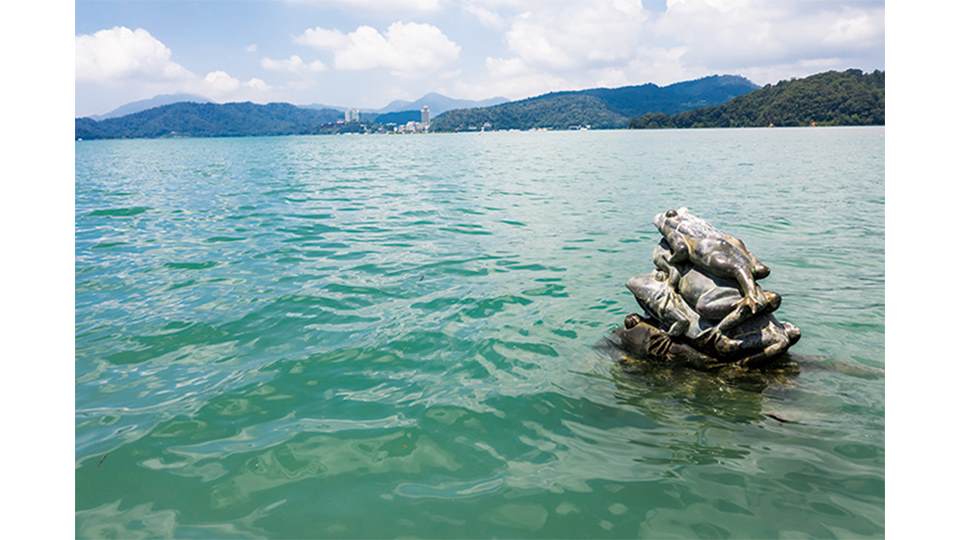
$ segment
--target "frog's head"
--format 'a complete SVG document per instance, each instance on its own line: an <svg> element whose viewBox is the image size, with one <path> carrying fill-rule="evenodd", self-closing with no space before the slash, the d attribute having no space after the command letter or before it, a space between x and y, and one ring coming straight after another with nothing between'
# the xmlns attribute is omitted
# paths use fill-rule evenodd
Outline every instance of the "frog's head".
<svg viewBox="0 0 960 540"><path fill-rule="evenodd" d="M677 223L688 213L688 209L685 206L677 209L671 209L660 213L655 216L654 221L655 226L663 233L665 228L670 229L675 228Z"/></svg>
<svg viewBox="0 0 960 540"><path fill-rule="evenodd" d="M648 313L654 313L649 307L658 303L665 295L669 294L671 288L668 282L668 275L664 272L660 271L656 271L648 274L644 274L633 277L627 282L626 286L635 297L643 309Z"/></svg>

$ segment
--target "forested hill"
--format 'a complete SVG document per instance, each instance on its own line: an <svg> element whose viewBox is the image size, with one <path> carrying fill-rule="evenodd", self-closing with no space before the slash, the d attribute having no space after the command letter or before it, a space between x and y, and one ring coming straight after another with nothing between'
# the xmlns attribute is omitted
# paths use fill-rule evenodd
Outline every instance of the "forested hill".
<svg viewBox="0 0 960 540"><path fill-rule="evenodd" d="M181 102L150 109L126 116L98 121L88 118L78 118L75 122L76 138L85 139L120 138L148 138L178 136L189 136L198 137L313 134L324 132L324 128L342 118L344 113L331 109L314 110L302 108L286 103L273 103L261 105L248 102L219 104L205 103Z"/></svg>
<svg viewBox="0 0 960 540"><path fill-rule="evenodd" d="M777 126L807 126L813 124L820 126L851 125L885 125L885 74L881 70L868 73L853 69L840 72L832 71L794 80L782 81L774 85L768 85L721 105L675 114L649 113L631 120L630 128L754 127Z"/></svg>
<svg viewBox="0 0 960 540"><path fill-rule="evenodd" d="M207 103L211 101L203 96L181 93L179 94L161 94L150 98L127 103L101 115L91 115L90 117L97 121L124 116L153 108L180 102L186 102Z"/></svg>
<svg viewBox="0 0 960 540"><path fill-rule="evenodd" d="M739 76L723 75L676 83L661 87L651 83L617 88L597 88L579 91L555 92L489 107L451 110L437 117L431 124L431 131L454 131L477 130L486 125L486 129L523 129L540 128L563 129L573 126L589 126L593 128L606 128L627 127L630 118L649 112L662 112L668 114L722 103L758 88L751 81Z"/></svg>

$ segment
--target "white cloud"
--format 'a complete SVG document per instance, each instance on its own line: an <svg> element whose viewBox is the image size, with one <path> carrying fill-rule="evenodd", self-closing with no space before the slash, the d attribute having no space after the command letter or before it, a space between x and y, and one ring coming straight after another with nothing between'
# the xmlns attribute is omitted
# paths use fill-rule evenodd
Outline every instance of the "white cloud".
<svg viewBox="0 0 960 540"><path fill-rule="evenodd" d="M346 35L336 30L317 28L309 29L296 38L297 42L321 49L331 49L334 54L334 66L339 70L363 70L386 68L399 75L407 76L437 72L459 58L461 48L436 27L431 24L395 22L383 34L369 26L361 26Z"/></svg>
<svg viewBox="0 0 960 540"><path fill-rule="evenodd" d="M265 91L270 90L270 86L266 82L261 79L257 78L252 78L245 83L244 84L245 86L255 91Z"/></svg>
<svg viewBox="0 0 960 540"><path fill-rule="evenodd" d="M201 80L192 82L193 87L200 93L209 97L224 99L252 99L257 97L260 92L267 91L272 88L260 78L252 78L243 82L223 71L218 70L209 73Z"/></svg>
<svg viewBox="0 0 960 540"><path fill-rule="evenodd" d="M190 86L193 91L218 100L260 100L270 88L264 81L258 78L252 78L247 81L243 82L223 71L218 70L208 73L203 79L192 82Z"/></svg>
<svg viewBox="0 0 960 540"><path fill-rule="evenodd" d="M650 82L661 85L697 78L717 73L706 68L684 64L683 57L687 50L683 46L673 47L642 46L637 49L635 56L627 63L620 68L624 78L624 84L634 84ZM614 86L613 82L607 82L606 86Z"/></svg>
<svg viewBox="0 0 960 540"><path fill-rule="evenodd" d="M505 38L510 49L528 64L553 69L576 69L592 65L622 61L630 58L643 35L643 26L648 16L639 0L602 0L598 1L574 3L522 14L514 18Z"/></svg>
<svg viewBox="0 0 960 540"><path fill-rule="evenodd" d="M240 88L240 81L223 71L215 71L207 74L203 80L203 87L215 95L219 95L230 94Z"/></svg>
<svg viewBox="0 0 960 540"><path fill-rule="evenodd" d="M302 35L295 37L295 42L305 45L320 49L333 49L347 46L350 43L348 37L338 30L334 29L326 29L317 27L306 29Z"/></svg>
<svg viewBox="0 0 960 540"><path fill-rule="evenodd" d="M338 6L351 9L355 9L379 12L380 11L403 12L411 11L416 12L430 12L438 10L441 5L440 0L289 0L295 3L304 3L320 5L327 5Z"/></svg>
<svg viewBox="0 0 960 540"><path fill-rule="evenodd" d="M871 46L883 41L884 33L884 14L882 8L864 11L855 11L843 13L832 21L824 37L824 43L830 46L854 48L861 48Z"/></svg>
<svg viewBox="0 0 960 540"><path fill-rule="evenodd" d="M373 13L409 13L404 16L431 17L442 9L473 28L449 35L436 26L401 19L391 25L364 25L345 31L323 26L304 30L294 41L321 53L284 51L281 58L268 57L253 43L247 44L245 60L262 75L285 74L283 85L272 88L261 79L241 80L209 68L213 76L194 74L175 61L170 49L144 29L113 28L76 36L78 110L82 101L87 112L100 112L115 103L179 91L198 93L220 100L264 97L303 102L320 99L374 105L401 94L414 97L433 90L465 97L484 98L496 95L519 98L554 90L646 83L666 84L715 73L739 73L761 84L831 69L884 67L884 7L883 0L668 0L665 10L645 9L640 0L465 0L459 4L446 0L314 0L363 19L397 21L396 17ZM324 70L331 83L320 89L308 75Z"/></svg>
<svg viewBox="0 0 960 540"><path fill-rule="evenodd" d="M882 56L884 29L883 3L859 2L838 2L814 3L797 0L738 0L732 3L713 0L669 0L666 13L654 25L655 38L662 42L670 41L688 49L682 59L686 64L705 66L715 69L742 69L784 64L828 58L856 57L867 51L879 51Z"/></svg>
<svg viewBox="0 0 960 540"><path fill-rule="evenodd" d="M286 59L277 60L265 57L261 61L261 66L265 69L273 71L281 71L296 74L303 74L311 72L319 72L323 71L327 68L322 62L318 60L310 62L305 62L299 55L293 55Z"/></svg>
<svg viewBox="0 0 960 540"><path fill-rule="evenodd" d="M505 23L505 18L495 11L479 2L471 1L463 5L463 9L468 13L473 16L482 24L489 27L498 29L503 27Z"/></svg>
<svg viewBox="0 0 960 540"><path fill-rule="evenodd" d="M262 79L252 78L244 82L221 70L212 71L201 77L173 61L171 50L147 31L139 28L134 30L124 27L114 27L91 34L76 36L76 75L78 102L78 114L87 114L105 111L132 100L148 98L160 94L181 92L201 95L218 101L245 100L261 101L269 97L273 89ZM84 104L93 101L96 105Z"/></svg>
<svg viewBox="0 0 960 540"><path fill-rule="evenodd" d="M502 96L510 98L519 98L532 96L559 89L568 89L576 86L574 82L564 77L531 67L519 58L503 58L487 57L485 61L485 72L479 82L475 80L459 80L451 87L444 90L456 95L470 99L483 99L495 96Z"/></svg>
<svg viewBox="0 0 960 540"><path fill-rule="evenodd" d="M484 72L474 72L450 90L472 98L499 94L514 98L555 90L602 86L618 86L651 82L665 84L717 73L739 73L761 84L831 69L883 67L884 28L884 2L876 0L840 0L828 2L812 2L801 0L669 0L663 13L645 9L640 0L470 0L462 8L488 27L505 28L503 39L509 53L501 57L487 57Z"/></svg>
<svg viewBox="0 0 960 540"><path fill-rule="evenodd" d="M91 34L75 36L76 54L76 78L80 81L96 81L105 82L136 78L141 80L160 81L180 80L189 78L194 75L172 60L171 50L145 30L140 28L133 30L126 27L118 26Z"/></svg>
<svg viewBox="0 0 960 540"><path fill-rule="evenodd" d="M499 58L487 57L485 61L487 71L493 76L499 78L519 76L527 73L529 69L523 61L519 58Z"/></svg>

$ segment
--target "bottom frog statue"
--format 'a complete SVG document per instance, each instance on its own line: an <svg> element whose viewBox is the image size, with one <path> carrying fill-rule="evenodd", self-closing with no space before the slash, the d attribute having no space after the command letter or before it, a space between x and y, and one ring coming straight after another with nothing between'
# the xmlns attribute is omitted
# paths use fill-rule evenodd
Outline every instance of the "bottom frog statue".
<svg viewBox="0 0 960 540"><path fill-rule="evenodd" d="M663 363L683 366L706 370L712 370L722 367L726 364L713 356L702 353L690 345L671 339L668 333L658 328L656 320L644 318L637 313L626 316L623 328L618 328L614 333L620 347L629 353Z"/></svg>

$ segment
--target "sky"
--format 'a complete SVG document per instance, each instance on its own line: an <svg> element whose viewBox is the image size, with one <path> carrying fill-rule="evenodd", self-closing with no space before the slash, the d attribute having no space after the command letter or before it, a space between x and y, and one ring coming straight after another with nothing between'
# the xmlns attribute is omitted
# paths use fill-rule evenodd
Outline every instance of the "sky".
<svg viewBox="0 0 960 540"><path fill-rule="evenodd" d="M377 109L396 99L415 99L430 91L468 100L501 96L516 99L551 91L648 83L665 84L715 74L740 74L761 85L838 68L884 69L884 2L870 0L520 0L76 0L76 115L103 114L130 101L171 93L191 93L216 101L288 102Z"/></svg>

